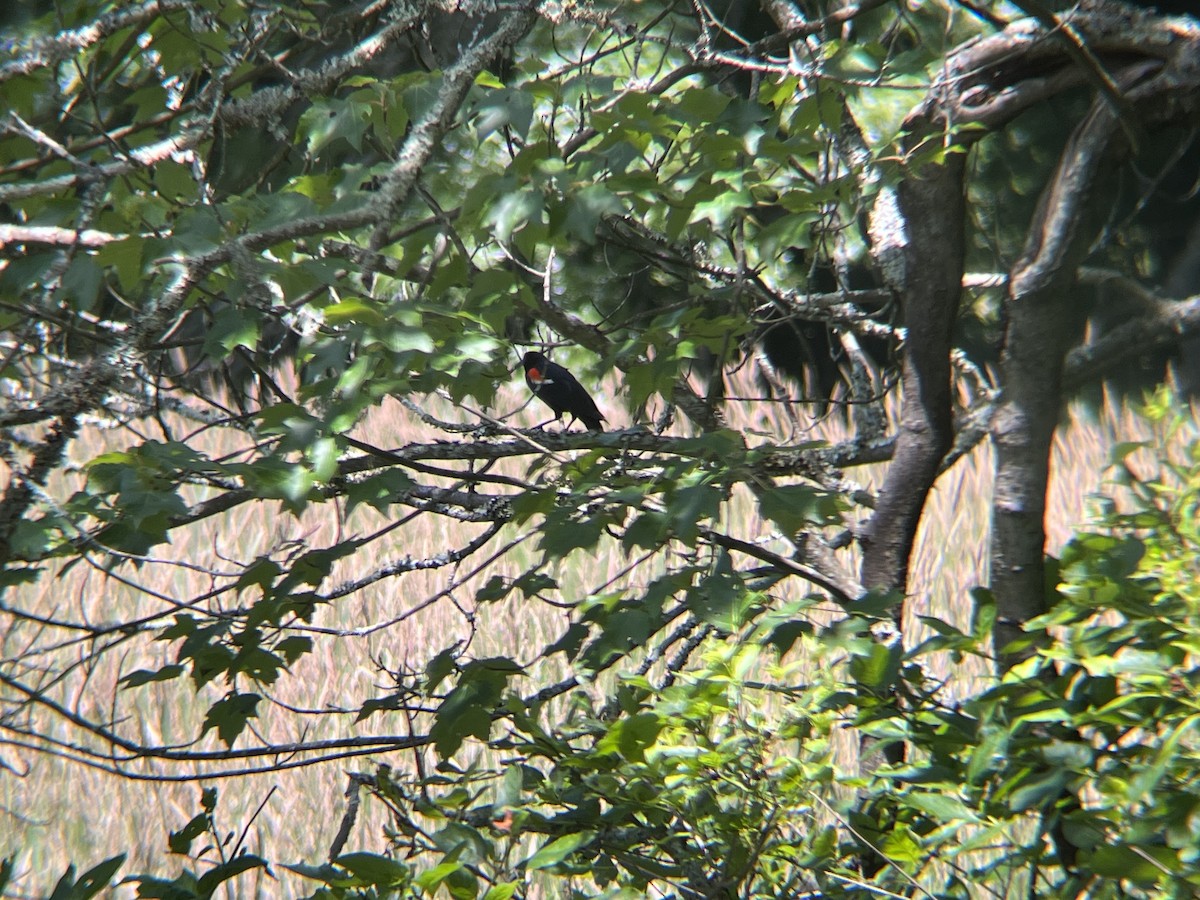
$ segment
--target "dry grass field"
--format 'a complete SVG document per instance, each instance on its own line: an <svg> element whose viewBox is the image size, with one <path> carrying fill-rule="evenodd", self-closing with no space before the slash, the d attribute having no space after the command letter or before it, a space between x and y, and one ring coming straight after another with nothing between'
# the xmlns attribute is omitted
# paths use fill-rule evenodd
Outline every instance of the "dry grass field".
<svg viewBox="0 0 1200 900"><path fill-rule="evenodd" d="M127 767L137 778L120 777L10 745L0 747L0 856L14 856L18 874L12 896L41 896L72 859L82 870L120 851L130 852L123 874L162 866L168 831L180 829L197 811L202 787L219 787L218 824L253 851L280 862L318 861L326 855L343 811L347 771L369 771L377 761L408 770L415 760L385 754L212 781L197 767L187 780L159 781L154 776L185 774L149 763ZM547 662L527 657L562 633L571 610L515 600L475 608L472 589L494 574L517 575L538 558L531 541L509 528L465 565L391 577L322 609L305 632L315 646L269 693L253 728L272 739L319 738L358 733L406 733L410 725L398 714L380 714L355 725L358 705L390 688L379 661L390 669L421 668L432 653L456 640L469 641L472 656L504 654L531 664L531 676L517 686L526 691L565 674L560 655ZM287 545L326 546L349 534L370 534L391 519L363 507L347 518L333 503L312 507L297 519L272 508L248 505L190 527L154 552L158 561L107 572L81 565L20 590L7 604L68 620L98 622L173 612L214 585L211 564L226 571ZM113 687L118 674L173 662L173 646L160 642L123 645L93 662L90 645L62 632L46 634L23 622L0 636L5 658L48 646L79 661L58 694L69 705L98 718L119 717L121 730L151 744L188 745L195 739L207 705L220 696L220 687L207 687L197 697L181 682L120 692ZM992 456L982 445L939 480L924 524L912 576L913 611L963 623L970 613L966 590L982 580L988 563L986 537ZM1055 448L1050 525L1052 552L1086 516L1087 496L1099 486L1113 442L1150 437L1145 423L1110 403L1097 414L1073 406ZM479 530L424 515L369 545L341 566L331 584L406 556L427 557L462 544ZM564 598L585 597L603 585L650 577L645 571L625 572L630 561L615 547L588 560L577 554L556 571ZM443 438L397 402L387 401L354 435L385 447ZM277 869L278 882L260 874L242 877L230 897L288 897L313 890L316 885ZM789 432L768 403L735 407L731 426L786 438ZM383 850L380 812L367 803L346 849ZM739 534L768 533L751 500L741 496L728 505L727 516ZM129 432L96 432L73 449L76 461L135 441ZM838 438L841 428L831 419L795 439ZM873 487L883 470L854 470L851 477ZM465 414L438 400L429 411L463 420ZM527 408L511 421L528 426L543 411ZM517 386L503 400L514 410L525 401ZM984 673L965 667L954 674L965 684ZM612 400L604 404L614 427L623 425ZM509 551L473 572L493 551L512 544ZM227 593L205 604L234 605L240 600ZM71 743L81 736L59 728L55 736ZM908 623L908 641L922 636L915 620ZM508 470L521 475L528 462L514 461ZM217 747L211 733L200 745Z"/></svg>

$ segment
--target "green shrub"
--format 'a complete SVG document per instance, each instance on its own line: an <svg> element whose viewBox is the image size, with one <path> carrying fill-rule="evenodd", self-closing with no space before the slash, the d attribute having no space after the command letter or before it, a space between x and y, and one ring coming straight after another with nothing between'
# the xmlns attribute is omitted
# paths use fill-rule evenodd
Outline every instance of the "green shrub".
<svg viewBox="0 0 1200 900"><path fill-rule="evenodd" d="M1198 752L1200 619L1200 531L1200 441L1184 439L1185 421L1161 395L1146 408L1166 438L1154 445L1124 444L1114 451L1116 478L1095 522L1077 534L1056 562L1052 607L1026 629L1044 650L972 693L953 680L938 684L926 675L936 655L986 654L995 613L986 591L979 590L970 634L931 619L934 636L908 651L871 633L880 619L855 612L820 627L807 620L816 597L780 610L755 602L737 634L721 636L709 627L692 636L705 649L696 666L623 677L600 709L582 690L566 702L521 704L505 687L508 672L496 673L496 714L508 727L493 728L489 747L501 764L457 766L450 758L419 780L405 780L383 767L358 779L392 813L387 854L348 853L329 863L286 867L321 884L313 898L452 897L503 900L538 885L545 896L721 898L884 895L970 898L984 896L1186 897L1200 889ZM236 853L204 875L185 874L171 882L139 875L139 896L206 897L219 882L266 862ZM203 812L172 838L172 850L187 853L197 837L216 839L215 795L206 794ZM905 753L861 773L844 748L864 736ZM64 896L89 896L93 879L73 880L73 870L64 875ZM1150 454L1151 477L1137 477L1130 454ZM119 857L103 865L105 879L122 863Z"/></svg>

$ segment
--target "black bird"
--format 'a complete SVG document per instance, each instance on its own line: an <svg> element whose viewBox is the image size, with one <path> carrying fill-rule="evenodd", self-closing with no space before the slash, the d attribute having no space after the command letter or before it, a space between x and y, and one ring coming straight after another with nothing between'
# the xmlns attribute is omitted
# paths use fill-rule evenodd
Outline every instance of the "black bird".
<svg viewBox="0 0 1200 900"><path fill-rule="evenodd" d="M550 407L555 413L554 421L560 420L565 412L573 417L567 425L567 429L577 420L582 421L590 431L604 431L601 423L604 418L587 392L567 369L549 360L541 352L529 351L524 356L522 362L525 372L525 380L531 391Z"/></svg>

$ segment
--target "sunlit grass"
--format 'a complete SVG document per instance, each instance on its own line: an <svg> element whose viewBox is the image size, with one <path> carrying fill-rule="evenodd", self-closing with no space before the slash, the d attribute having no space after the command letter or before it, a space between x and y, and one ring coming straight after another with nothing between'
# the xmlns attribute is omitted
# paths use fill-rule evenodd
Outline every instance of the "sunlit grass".
<svg viewBox="0 0 1200 900"><path fill-rule="evenodd" d="M655 577L660 563L622 575L630 560L608 539L594 555L578 553L546 570L561 583L562 608L518 596L477 606L474 592L495 574L512 579L540 561L536 546L510 525L483 551L460 565L391 577L321 608L310 626L297 628L314 639L314 648L268 694L253 728L268 739L282 742L365 733L406 734L413 724L397 713L380 713L357 725L354 718L362 701L393 689L387 669L419 676L427 660L439 650L461 641L470 657L512 656L530 668L513 686L527 693L570 674L561 655L540 661L536 651L559 637L571 619L569 606L608 582L633 590ZM82 869L121 851L131 855L122 873L152 870L162 874L167 831L180 829L198 810L199 791L208 781L162 783L152 777L168 770L152 762L128 767L148 780L130 780L8 745L0 750L8 769L0 778L0 855L16 855L17 891L31 896L46 892L71 860ZM78 565L21 589L8 605L59 618L97 623L171 611L210 590L214 579L188 562L227 572L289 544L307 548L331 546L348 535L370 534L410 511L399 506L383 514L363 506L346 516L341 505L323 503L294 518L273 504L247 505L173 533L171 544L153 551L159 561L115 570ZM374 761L386 761L398 771L413 771L416 760L411 754L384 754L213 782L220 789L217 824L237 837L262 803L244 841L249 850L280 862L320 860L327 853L342 813L347 771L370 771ZM933 615L965 628L971 613L968 589L984 580L987 567L987 514L991 488L991 451L984 443L942 477L933 492L911 569L906 641L914 644L924 633L916 615ZM148 744L187 745L195 739L208 706L222 695L225 685L206 686L198 695L176 683L124 691L113 688L119 674L174 662L172 644L132 640L90 664L91 644L80 643L67 650L82 662L58 698L82 714L102 721L116 714L120 731ZM1149 437L1148 425L1109 402L1097 414L1073 406L1056 443L1050 493L1049 550L1054 553L1083 519L1087 497L1098 486L1113 442ZM325 588L405 557L427 558L464 544L482 528L423 514L340 563ZM813 423L800 413L801 431L778 403L731 403L728 424L758 439L837 440L846 430L835 416ZM444 438L397 403L386 402L353 434L382 448ZM736 492L722 514L728 532L787 552L746 492ZM277 868L280 883L258 874L238 880L239 896L294 896L315 886ZM382 811L366 803L347 848L382 849ZM107 448L133 443L127 433L94 431L73 448L79 464ZM12 628L1 640L6 659L46 637L27 623ZM987 674L982 661L958 666L952 674L964 687ZM201 612L250 603L253 592L199 603ZM848 474L871 489L877 487L885 469L874 465ZM811 588L791 578L774 593L781 601L805 595ZM514 548L472 578L465 577L487 555L512 540ZM437 399L427 410L448 420L465 415ZM524 478L527 462L512 459L494 471ZM501 408L516 409L526 398L516 387L502 397ZM539 420L540 410L526 408L514 421L526 426ZM613 429L625 425L611 402L604 404ZM70 742L79 737L57 724L54 736ZM749 383L733 385L735 396L757 393ZM200 437L200 442L225 440L214 431ZM232 452L236 447L208 445L210 452ZM199 746L219 747L211 732ZM423 601L442 592L446 595L422 609ZM433 768L432 753L425 751L424 767Z"/></svg>

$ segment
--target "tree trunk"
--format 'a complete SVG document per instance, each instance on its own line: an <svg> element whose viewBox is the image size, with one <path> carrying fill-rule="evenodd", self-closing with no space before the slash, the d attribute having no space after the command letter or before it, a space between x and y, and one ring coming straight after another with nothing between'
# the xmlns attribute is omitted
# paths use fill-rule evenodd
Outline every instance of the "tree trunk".
<svg viewBox="0 0 1200 900"><path fill-rule="evenodd" d="M899 291L902 323L907 332L902 357L902 416L894 454L865 537L861 580L866 589L906 590L909 560L924 502L953 439L951 410L950 357L953 327L960 299L964 262L964 153L948 153L943 163L929 163L899 184L894 197L898 221L880 225L878 210L873 228L877 258ZM889 251L886 245L889 236L895 241ZM890 252L895 253L893 260L882 259Z"/></svg>
<svg viewBox="0 0 1200 900"><path fill-rule="evenodd" d="M991 549L991 589L997 602L997 621L992 638L1003 671L1033 652L1033 644L1019 644L1004 653L1004 648L1023 634L1023 624L1045 611L1048 591L1045 582L1045 514L1051 445L1062 402L1061 381L1066 351L1078 340L1082 318L1072 313L1074 276L1096 233L1094 190L1101 176L1112 169L1113 155L1110 149L1119 124L1106 100L1098 99L1063 151L1056 172L1043 191L1022 254L1010 272L1005 342L1000 365L1004 395L993 423L992 437L996 452Z"/></svg>

